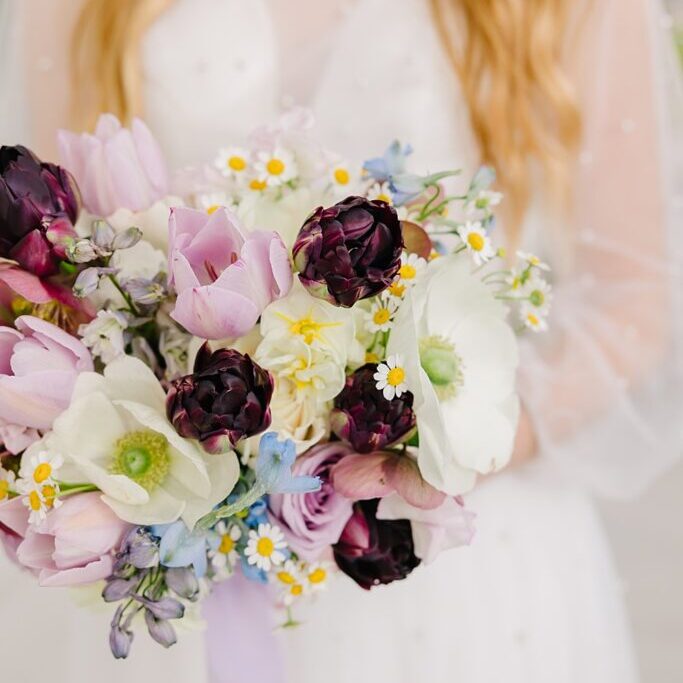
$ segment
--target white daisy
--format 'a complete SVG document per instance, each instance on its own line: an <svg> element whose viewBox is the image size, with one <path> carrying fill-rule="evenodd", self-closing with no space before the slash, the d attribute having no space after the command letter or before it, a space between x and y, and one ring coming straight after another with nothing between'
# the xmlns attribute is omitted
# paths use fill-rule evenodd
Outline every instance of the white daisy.
<svg viewBox="0 0 683 683"><path fill-rule="evenodd" d="M302 574L301 567L297 565L294 561L288 560L281 569L278 570L275 577L282 590L281 596L283 604L289 607L299 598L305 594L306 588Z"/></svg>
<svg viewBox="0 0 683 683"><path fill-rule="evenodd" d="M236 206L233 200L224 192L213 192L200 195L197 198L197 202L198 208L202 209L210 215L220 208L224 207L232 211L235 211Z"/></svg>
<svg viewBox="0 0 683 683"><path fill-rule="evenodd" d="M306 577L309 587L312 592L319 592L327 589L329 579L331 572L331 564L324 562L317 562L306 566Z"/></svg>
<svg viewBox="0 0 683 683"><path fill-rule="evenodd" d="M415 284L416 280L426 267L427 263L425 259L414 253L403 252L401 259L401 265L398 276L399 276L401 282L407 286L411 286Z"/></svg>
<svg viewBox="0 0 683 683"><path fill-rule="evenodd" d="M270 571L273 566L279 566L285 561L286 557L282 551L287 547L282 531L276 526L267 524L259 524L257 531L250 530L248 543L245 552L246 557L249 564L265 571Z"/></svg>
<svg viewBox="0 0 683 683"><path fill-rule="evenodd" d="M52 484L45 484L29 489L24 490L25 494L22 501L29 510L29 524L37 524L43 521L46 517L48 511L61 505L59 498L59 486L56 483Z"/></svg>
<svg viewBox="0 0 683 683"><path fill-rule="evenodd" d="M520 315L525 326L535 332L541 332L547 330L547 323L543 314L529 306L527 303L520 308Z"/></svg>
<svg viewBox="0 0 683 683"><path fill-rule="evenodd" d="M400 398L401 395L408 390L408 386L406 382L406 372L402 365L402 357L397 354L388 357L385 362L378 365L377 370L373 377L376 381L376 388L381 391L387 400L391 400L395 397Z"/></svg>
<svg viewBox="0 0 683 683"><path fill-rule="evenodd" d="M10 493L14 486L15 480L16 478L14 472L4 469L0 466L0 501L7 499Z"/></svg>
<svg viewBox="0 0 683 683"><path fill-rule="evenodd" d="M297 168L294 156L290 151L280 147L276 147L272 152L259 152L255 166L256 176L259 181L266 182L268 186L275 187L286 183L297 176Z"/></svg>
<svg viewBox="0 0 683 683"><path fill-rule="evenodd" d="M239 560L240 556L237 550L237 544L242 536L242 532L239 526L235 524L228 526L227 522L221 521L216 525L215 530L219 539L219 544L215 551L211 553L211 559L213 567L219 570L227 570L231 571Z"/></svg>
<svg viewBox="0 0 683 683"><path fill-rule="evenodd" d="M500 204L503 198L502 193L489 190L481 190L478 194L469 200L465 205L465 211L470 215L475 215L483 213L484 215L489 216L493 208Z"/></svg>
<svg viewBox="0 0 683 683"><path fill-rule="evenodd" d="M250 169L249 158L250 154L247 150L237 147L228 147L220 150L214 162L216 168L226 177L240 180L245 179Z"/></svg>
<svg viewBox="0 0 683 683"><path fill-rule="evenodd" d="M22 461L19 473L20 477L20 487L24 490L28 490L45 485L55 484L56 478L56 474L63 463L63 459L61 455L44 451L39 451L27 457L25 455Z"/></svg>
<svg viewBox="0 0 683 683"><path fill-rule="evenodd" d="M536 276L532 276L523 284L522 291L527 299L527 306L535 311L537 315L546 316L549 311L552 298L552 288L543 278Z"/></svg>
<svg viewBox="0 0 683 683"><path fill-rule="evenodd" d="M551 270L550 266L542 261L535 255L531 253L521 251L517 251L517 256L524 261L530 266L546 271L550 271Z"/></svg>
<svg viewBox="0 0 683 683"><path fill-rule="evenodd" d="M367 198L371 200L377 200L385 202L390 205L393 205L393 200L391 190L388 182L381 183L375 183L367 190Z"/></svg>
<svg viewBox="0 0 683 683"><path fill-rule="evenodd" d="M394 315L398 308L398 303L395 297L389 295L385 296L383 295L374 301L367 322L367 327L370 332L385 332L390 330Z"/></svg>
<svg viewBox="0 0 683 683"><path fill-rule="evenodd" d="M353 194L353 190L358 181L358 171L342 161L332 164L329 170L329 179L335 195L342 196L346 196Z"/></svg>
<svg viewBox="0 0 683 683"><path fill-rule="evenodd" d="M459 235L467 249L473 257L475 264L480 265L486 262L496 256L496 252L484 228L480 222L469 222L459 229Z"/></svg>

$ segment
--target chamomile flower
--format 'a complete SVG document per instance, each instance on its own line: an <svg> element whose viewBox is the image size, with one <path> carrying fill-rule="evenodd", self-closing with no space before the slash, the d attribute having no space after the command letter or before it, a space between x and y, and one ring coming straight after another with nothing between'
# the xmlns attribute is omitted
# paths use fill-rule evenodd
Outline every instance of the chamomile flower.
<svg viewBox="0 0 683 683"><path fill-rule="evenodd" d="M281 569L278 570L275 577L282 590L282 601L285 606L290 606L307 591L302 574L301 568L292 560L288 560Z"/></svg>
<svg viewBox="0 0 683 683"><path fill-rule="evenodd" d="M358 172L349 165L343 162L336 162L330 167L329 174L329 180L335 195L342 196L348 196L352 191L356 184L358 179Z"/></svg>
<svg viewBox="0 0 683 683"><path fill-rule="evenodd" d="M223 207L233 211L236 207L232 199L225 192L212 192L214 193L201 194L197 199L198 208L203 209L206 213L210 215L220 208Z"/></svg>
<svg viewBox="0 0 683 683"><path fill-rule="evenodd" d="M406 381L406 372L402 365L402 358L399 354L389 356L385 362L379 364L373 377L376 381L376 388L382 392L385 399L391 400L395 397L399 398L408 388Z"/></svg>
<svg viewBox="0 0 683 683"><path fill-rule="evenodd" d="M330 564L325 562L317 562L306 566L306 579L309 587L312 592L319 592L327 589L330 575Z"/></svg>
<svg viewBox="0 0 683 683"><path fill-rule="evenodd" d="M271 187L276 187L286 183L297 176L297 168L294 156L290 151L280 147L277 147L270 152L259 152L255 166L256 176L259 181L264 182Z"/></svg>
<svg viewBox="0 0 683 683"><path fill-rule="evenodd" d="M521 251L517 251L517 256L524 261L530 266L546 271L550 271L551 270L550 266L542 261L535 255L531 253Z"/></svg>
<svg viewBox="0 0 683 683"><path fill-rule="evenodd" d="M367 327L370 332L384 332L389 331L395 314L398 308L398 303L393 296L387 296L383 295L375 300L372 306L367 323Z"/></svg>
<svg viewBox="0 0 683 683"><path fill-rule="evenodd" d="M274 566L278 566L283 564L286 558L285 554L282 551L286 549L287 545L282 532L279 527L265 523L259 524L257 531L250 529L248 542L245 552L247 558L248 564L257 566L257 568L267 572Z"/></svg>
<svg viewBox="0 0 683 683"><path fill-rule="evenodd" d="M16 478L14 472L0 468L0 502L8 498L10 493L14 486Z"/></svg>
<svg viewBox="0 0 683 683"><path fill-rule="evenodd" d="M48 451L41 451L28 457L24 456L20 470L20 486L25 490L47 485L54 484L58 470L63 464L63 459L61 455L47 452Z"/></svg>
<svg viewBox="0 0 683 683"><path fill-rule="evenodd" d="M249 158L250 154L247 150L237 147L229 147L220 150L214 162L216 168L226 177L241 180L245 179L250 169Z"/></svg>
<svg viewBox="0 0 683 683"><path fill-rule="evenodd" d="M546 318L538 311L527 305L523 305L520 310L520 315L525 326L535 332L541 332L547 330L547 325Z"/></svg>
<svg viewBox="0 0 683 683"><path fill-rule="evenodd" d="M537 276L532 276L523 285L522 290L527 299L527 306L531 309L535 310L537 314L546 316L549 310L552 299L552 288L545 280Z"/></svg>
<svg viewBox="0 0 683 683"><path fill-rule="evenodd" d="M411 286L415 284L416 280L426 267L427 263L425 259L414 253L403 252L401 259L401 266L398 275L401 282L407 286Z"/></svg>
<svg viewBox="0 0 683 683"><path fill-rule="evenodd" d="M30 512L29 519L29 524L37 524L43 521L46 517L48 511L61 505L59 498L59 488L56 483L52 483L24 489L24 493L23 502Z"/></svg>
<svg viewBox="0 0 683 683"><path fill-rule="evenodd" d="M381 182L383 183L376 182L367 190L367 198L371 200L377 200L385 202L390 205L394 204L391 190L388 182Z"/></svg>
<svg viewBox="0 0 683 683"><path fill-rule="evenodd" d="M471 254L476 265L481 265L496 256L496 251L486 231L480 222L469 222L459 229L459 235L467 249Z"/></svg>
<svg viewBox="0 0 683 683"><path fill-rule="evenodd" d="M240 558L237 548L237 544L242 536L242 532L239 526L235 524L229 526L225 521L221 521L215 526L215 531L218 535L219 543L215 551L211 552L211 560L213 567L219 570L223 569L232 570Z"/></svg>
<svg viewBox="0 0 683 683"><path fill-rule="evenodd" d="M493 208L500 204L503 198L502 193L484 189L480 191L465 204L465 210L468 215L484 214L485 216L489 216Z"/></svg>

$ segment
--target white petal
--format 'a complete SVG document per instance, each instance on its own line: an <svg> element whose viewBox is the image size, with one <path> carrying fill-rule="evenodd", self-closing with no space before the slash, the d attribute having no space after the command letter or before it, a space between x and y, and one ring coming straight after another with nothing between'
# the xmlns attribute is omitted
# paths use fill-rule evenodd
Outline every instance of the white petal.
<svg viewBox="0 0 683 683"><path fill-rule="evenodd" d="M133 524L145 525L170 523L176 521L181 515L185 506L184 502L175 498L162 488L158 487L150 493L148 502L140 505L128 505L108 495L102 496L102 500L123 520Z"/></svg>
<svg viewBox="0 0 683 683"><path fill-rule="evenodd" d="M110 363L106 367L104 373L108 395L113 399L133 401L144 404L162 413L165 413L165 393L156 377L150 368L137 358L126 356L121 356Z"/></svg>

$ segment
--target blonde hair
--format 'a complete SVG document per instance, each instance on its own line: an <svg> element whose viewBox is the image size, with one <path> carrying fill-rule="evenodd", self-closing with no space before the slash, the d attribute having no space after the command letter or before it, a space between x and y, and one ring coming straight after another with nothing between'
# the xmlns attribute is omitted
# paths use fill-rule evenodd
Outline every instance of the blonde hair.
<svg viewBox="0 0 683 683"><path fill-rule="evenodd" d="M568 186L567 178L571 162L580 138L581 120L573 90L562 64L569 10L574 0L430 0L436 24L448 55L460 79L483 162L496 167L501 189L506 193L507 217L513 229L520 223L531 197L533 160L541 163L549 187L561 192ZM142 113L141 75L139 50L143 33L174 0L86 0L74 33L72 48L72 67L75 113L79 127L91 128L100 112L112 112L125 122ZM462 43L456 38L465 35Z"/></svg>
<svg viewBox="0 0 683 683"><path fill-rule="evenodd" d="M574 89L563 66L563 51L568 40L569 12L577 0L430 0L435 22L448 55L460 79L469 110L471 122L483 162L492 165L497 171L500 186L506 194L506 216L514 233L523 217L531 197L534 162L538 162L544 172L547 189L561 200L568 199L568 176L581 136L581 118ZM456 37L461 35L465 38L460 43Z"/></svg>

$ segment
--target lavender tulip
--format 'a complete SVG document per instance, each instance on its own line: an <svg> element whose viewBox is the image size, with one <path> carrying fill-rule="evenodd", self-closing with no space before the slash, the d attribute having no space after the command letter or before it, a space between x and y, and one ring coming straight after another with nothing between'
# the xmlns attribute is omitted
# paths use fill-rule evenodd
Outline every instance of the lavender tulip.
<svg viewBox="0 0 683 683"><path fill-rule="evenodd" d="M246 235L233 215L222 207L208 216L205 212L186 208L174 208L169 223L169 283L178 294L176 304L171 316L191 333L205 339L218 339L239 337L250 331L267 305L289 293L292 282L292 271L287 250L277 233L256 231Z"/></svg>

